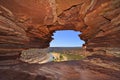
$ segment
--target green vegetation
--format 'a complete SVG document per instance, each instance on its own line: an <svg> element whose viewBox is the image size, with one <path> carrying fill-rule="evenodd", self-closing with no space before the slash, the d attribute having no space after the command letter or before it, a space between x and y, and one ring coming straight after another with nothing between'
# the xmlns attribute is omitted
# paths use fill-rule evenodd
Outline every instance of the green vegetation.
<svg viewBox="0 0 120 80"><path fill-rule="evenodd" d="M53 56L53 61L58 62L64 61L75 60L79 60L84 58L84 56L76 54L70 54L66 53L68 54L64 53L59 53L53 52L51 53Z"/></svg>
<svg viewBox="0 0 120 80"><path fill-rule="evenodd" d="M62 54L60 55L66 56L68 60L79 60L85 58L81 55L69 54Z"/></svg>

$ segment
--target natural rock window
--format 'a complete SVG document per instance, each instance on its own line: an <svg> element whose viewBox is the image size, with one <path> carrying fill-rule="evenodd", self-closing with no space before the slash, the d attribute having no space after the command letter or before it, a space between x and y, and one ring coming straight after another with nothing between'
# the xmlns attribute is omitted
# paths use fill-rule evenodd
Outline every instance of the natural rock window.
<svg viewBox="0 0 120 80"><path fill-rule="evenodd" d="M83 58L84 58L83 53L84 52L82 48L82 46L84 43L84 41L79 38L81 37L77 36L81 33L76 31L70 30L65 30L63 31L56 31L53 36L54 40L50 43L50 47L49 48L41 49L30 49L22 51L21 58L22 61L30 63L40 63L38 64L50 62L52 61L57 62L64 61L75 60L79 60Z"/></svg>
<svg viewBox="0 0 120 80"><path fill-rule="evenodd" d="M120 0L0 0L0 80L99 80L120 80ZM65 51L66 48L64 47L63 51L61 50L60 54L54 52L54 55L58 55L54 57L49 54L51 51L51 47L49 52L44 51L47 47L49 50L50 44L54 41L52 36L55 31L58 32L58 30L70 30L79 31L83 33L75 36L82 38L81 39L85 41L85 43L82 48L84 48L86 57L84 59L80 60L70 61L66 61L66 57L62 57L61 52L65 55L68 53L73 57L72 53L81 55L82 51L77 51L81 48L70 48L71 52L67 50ZM43 63L49 59L55 61L59 61L57 62L52 62L40 65L41 64L28 64L31 63ZM69 43L63 39L59 38L65 42L60 44L72 44L76 42L76 41ZM75 46L82 46L80 44ZM58 62L63 60L64 62ZM53 47L53 49L57 49L55 48ZM71 46L66 46L69 47Z"/></svg>
<svg viewBox="0 0 120 80"><path fill-rule="evenodd" d="M82 52L83 52L81 46L82 48L82 46L84 43L84 41L79 38L81 37L77 36L81 33L80 32L71 30L64 30L62 31L56 31L53 36L54 40L50 43L50 54L54 55L53 56L53 61L58 62L62 61L77 60L82 59L83 57L83 56L79 54Z"/></svg>
<svg viewBox="0 0 120 80"><path fill-rule="evenodd" d="M61 31L56 31L53 36L54 40L52 40L51 44L50 42L50 47L82 47L82 46L85 42L84 41L80 39L79 34L82 34L78 31L68 30L63 30Z"/></svg>

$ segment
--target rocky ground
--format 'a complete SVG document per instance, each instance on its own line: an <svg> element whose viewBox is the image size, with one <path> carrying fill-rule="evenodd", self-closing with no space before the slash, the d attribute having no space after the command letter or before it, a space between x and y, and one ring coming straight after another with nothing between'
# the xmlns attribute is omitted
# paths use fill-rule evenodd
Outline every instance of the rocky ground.
<svg viewBox="0 0 120 80"><path fill-rule="evenodd" d="M30 64L21 62L21 64L17 64L12 66L0 66L0 80L120 80L120 75L119 77L120 71L120 57L117 57L110 54L92 54L93 55L89 56L85 59L80 61L81 60L74 61L58 62L60 63L53 62L42 64L41 65L35 64Z"/></svg>
<svg viewBox="0 0 120 80"><path fill-rule="evenodd" d="M120 0L28 0L0 0L0 80L120 80L120 63L119 65L120 61L119 55L115 56L114 54L119 54L120 52L120 16ZM34 48L46 48L50 46L49 44L53 39L52 37L54 32L60 30L70 30L79 31L83 34L78 35L81 39L85 41L84 48L85 48L89 51L93 51L93 52L109 48L108 50L104 50L101 55L101 52L91 53L90 52L91 55L85 59L81 61L70 61L57 63L53 62L48 63L44 64L30 64L22 62L19 61L21 51L25 49ZM113 55L108 55L109 53L113 53L111 54Z"/></svg>
<svg viewBox="0 0 120 80"><path fill-rule="evenodd" d="M45 49L30 49L22 51L22 53L20 59L21 61L29 63L36 63L40 64L49 62L50 60L50 54L48 54L48 52L47 48Z"/></svg>

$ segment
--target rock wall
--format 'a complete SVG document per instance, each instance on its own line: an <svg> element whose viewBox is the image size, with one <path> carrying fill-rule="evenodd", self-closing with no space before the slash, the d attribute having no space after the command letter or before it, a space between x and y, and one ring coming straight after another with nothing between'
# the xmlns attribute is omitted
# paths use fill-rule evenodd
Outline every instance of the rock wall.
<svg viewBox="0 0 120 80"><path fill-rule="evenodd" d="M91 51L104 49L111 48L120 48L119 41L120 43L120 33L119 35L120 29L120 0L28 0L0 0L0 57L5 57L7 56L7 59L3 58L3 60L11 59L15 59L19 58L20 51L24 49L33 48L44 48L48 47L51 40L52 40L52 36L55 31L60 30L70 30L81 31L82 33L83 34L79 35L85 42L85 46L87 46L87 50L91 50ZM17 57L15 58L10 58L12 57Z"/></svg>

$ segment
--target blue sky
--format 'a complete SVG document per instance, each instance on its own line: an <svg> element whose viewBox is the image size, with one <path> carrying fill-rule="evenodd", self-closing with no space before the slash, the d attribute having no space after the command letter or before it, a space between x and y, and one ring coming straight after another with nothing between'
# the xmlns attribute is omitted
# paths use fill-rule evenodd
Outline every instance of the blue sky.
<svg viewBox="0 0 120 80"><path fill-rule="evenodd" d="M80 39L78 35L82 33L71 30L65 30L61 31L56 31L54 34L54 36L51 36L55 39L51 41L53 42L50 43L50 47L81 47L82 45L83 43L84 45L84 41Z"/></svg>

